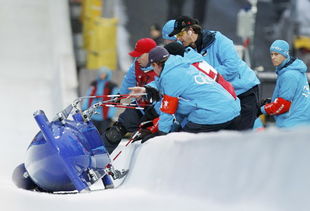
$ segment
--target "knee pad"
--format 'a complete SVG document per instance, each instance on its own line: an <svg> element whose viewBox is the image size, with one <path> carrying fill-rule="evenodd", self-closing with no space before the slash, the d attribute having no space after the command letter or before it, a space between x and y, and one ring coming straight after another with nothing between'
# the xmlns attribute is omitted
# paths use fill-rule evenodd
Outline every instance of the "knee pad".
<svg viewBox="0 0 310 211"><path fill-rule="evenodd" d="M110 144L118 144L127 132L126 128L120 123L119 122L115 122L112 127L108 128L105 133L105 135L107 139L108 142L110 142Z"/></svg>

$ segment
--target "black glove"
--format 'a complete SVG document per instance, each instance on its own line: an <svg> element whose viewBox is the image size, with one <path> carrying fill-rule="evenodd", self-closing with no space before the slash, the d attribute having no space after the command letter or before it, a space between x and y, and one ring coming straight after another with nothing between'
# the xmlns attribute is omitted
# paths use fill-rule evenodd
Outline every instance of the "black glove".
<svg viewBox="0 0 310 211"><path fill-rule="evenodd" d="M113 101L111 102L118 104L121 102L120 96L116 96L111 98ZM120 95L120 93L117 93L117 95Z"/></svg>
<svg viewBox="0 0 310 211"><path fill-rule="evenodd" d="M148 106L150 107L146 107L144 110L144 115L141 117L140 122L141 123L146 121L155 119L155 118L159 117L159 115L154 108L154 106Z"/></svg>
<svg viewBox="0 0 310 211"><path fill-rule="evenodd" d="M271 103L271 98L267 98L262 100L261 99L257 112L257 117L258 117L263 114L261 111L261 107L269 103Z"/></svg>
<svg viewBox="0 0 310 211"><path fill-rule="evenodd" d="M133 134L130 139L132 139L132 142L135 142L141 140L142 138L143 137L149 134L151 134L151 132L149 130L145 129L140 129L135 132Z"/></svg>
<svg viewBox="0 0 310 211"><path fill-rule="evenodd" d="M261 111L261 107L258 107L257 114L256 116L258 117L263 114Z"/></svg>
<svg viewBox="0 0 310 211"><path fill-rule="evenodd" d="M147 99L152 102L157 101L161 100L160 99L160 95L158 90L152 87L148 86L144 86L145 90L146 88Z"/></svg>
<svg viewBox="0 0 310 211"><path fill-rule="evenodd" d="M271 103L271 98L266 98L262 100L261 99L260 106L260 107L265 105Z"/></svg>
<svg viewBox="0 0 310 211"><path fill-rule="evenodd" d="M142 143L143 143L154 137L159 136L166 135L167 133L160 131L156 131L158 132L152 133L143 137L142 138L141 144Z"/></svg>

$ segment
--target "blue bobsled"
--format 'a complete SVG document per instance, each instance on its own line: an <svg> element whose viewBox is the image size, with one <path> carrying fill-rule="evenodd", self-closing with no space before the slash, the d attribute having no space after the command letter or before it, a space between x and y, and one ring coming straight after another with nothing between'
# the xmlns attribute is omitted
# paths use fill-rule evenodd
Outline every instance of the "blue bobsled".
<svg viewBox="0 0 310 211"><path fill-rule="evenodd" d="M95 109L93 107L91 112L87 111L83 113L77 109L75 110L71 121L67 118L72 109L71 105L69 112L65 110L59 113L57 118L50 123L43 111L39 110L34 113L34 117L41 131L36 135L26 151L26 159L23 167L26 171L21 174L29 176L29 179L37 185L39 189L47 192L68 191L72 191L76 190L80 192L84 190L90 190L90 185L100 180L102 180L106 188L113 185L110 175L108 170L111 170L111 160L107 151L104 146L99 133L95 127L89 119L90 115Z"/></svg>

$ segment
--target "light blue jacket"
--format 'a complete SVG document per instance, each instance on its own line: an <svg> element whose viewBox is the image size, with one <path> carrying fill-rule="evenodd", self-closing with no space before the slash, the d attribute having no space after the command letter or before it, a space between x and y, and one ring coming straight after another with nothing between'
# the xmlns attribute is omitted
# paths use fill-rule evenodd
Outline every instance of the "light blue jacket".
<svg viewBox="0 0 310 211"><path fill-rule="evenodd" d="M203 39L203 46L200 52L199 52L209 64L215 68L226 80L232 84L235 90L237 95L239 95L247 91L256 85L260 84L259 80L254 72L239 56L232 41L228 38L219 32L207 31L207 30L202 33ZM212 34L214 39L209 39L206 43L207 37L211 37Z"/></svg>
<svg viewBox="0 0 310 211"><path fill-rule="evenodd" d="M235 100L223 87L191 65L192 62L187 59L180 56L176 56L170 55L162 71L160 76L156 82L160 93L166 95L179 98L179 104L176 113L178 114L185 115L189 121L199 124L217 124L224 123L233 119L240 115L240 102L238 98ZM162 112L160 111L159 130L163 132L170 132L173 124L174 115Z"/></svg>
<svg viewBox="0 0 310 211"><path fill-rule="evenodd" d="M279 67L276 71L277 76L278 75L275 88L273 94L272 99L272 103L278 97L282 98L291 102L290 108L288 112L278 115L274 116L276 123L277 127L293 127L293 126L310 124L310 96L309 85L307 79L306 72L307 68L303 61L296 59L294 62L286 67L284 66L281 70ZM266 111L262 107L262 112L266 114Z"/></svg>
<svg viewBox="0 0 310 211"><path fill-rule="evenodd" d="M110 70L108 73L107 71L107 75L106 79L103 80L99 78L100 74L98 74L98 75L95 82L96 82L96 91L95 96L100 96L104 95L104 90L107 82L109 82L112 76L112 74ZM94 120L98 121L102 121L104 120L102 112L104 112L103 111L102 107L99 107L96 111L96 113L92 115L91 119ZM87 109L89 104L89 101L92 100L92 105L100 101L102 101L102 98L95 98L93 99L85 99L83 100L82 109L83 111ZM108 109L108 113L107 118L111 119L112 118L114 117L116 112L116 108L110 107ZM112 89L110 93L111 95L119 93L118 92L118 88L116 87ZM92 92L93 87L90 87L87 91L86 96L89 96Z"/></svg>

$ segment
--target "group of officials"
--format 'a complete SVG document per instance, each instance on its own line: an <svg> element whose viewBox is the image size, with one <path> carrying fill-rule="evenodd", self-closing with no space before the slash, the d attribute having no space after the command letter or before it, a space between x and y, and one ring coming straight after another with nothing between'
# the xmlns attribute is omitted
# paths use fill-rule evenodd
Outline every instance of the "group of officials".
<svg viewBox="0 0 310 211"><path fill-rule="evenodd" d="M102 134L105 145L110 154L115 149L127 132L140 131L140 136L135 139L140 139L144 142L155 136L164 135L168 133L182 131L194 133L224 130L237 130L241 131L252 129L255 121L260 114L273 115L278 127L292 127L310 124L310 93L306 73L307 67L301 60L291 57L289 53L289 44L283 40L275 40L270 47L271 60L276 69L277 79L275 89L271 99L259 100L259 87L260 82L255 73L239 56L232 41L227 37L218 31L213 31L202 29L197 20L187 16L181 16L173 20L169 20L162 29L162 36L165 42L165 46L157 46L154 40L150 38L143 38L137 41L135 48L129 55L135 58L124 78L119 91L120 94L130 94L134 97L141 93L145 94L136 99L137 104L146 107L143 111L127 108L119 116L117 121Z"/></svg>

